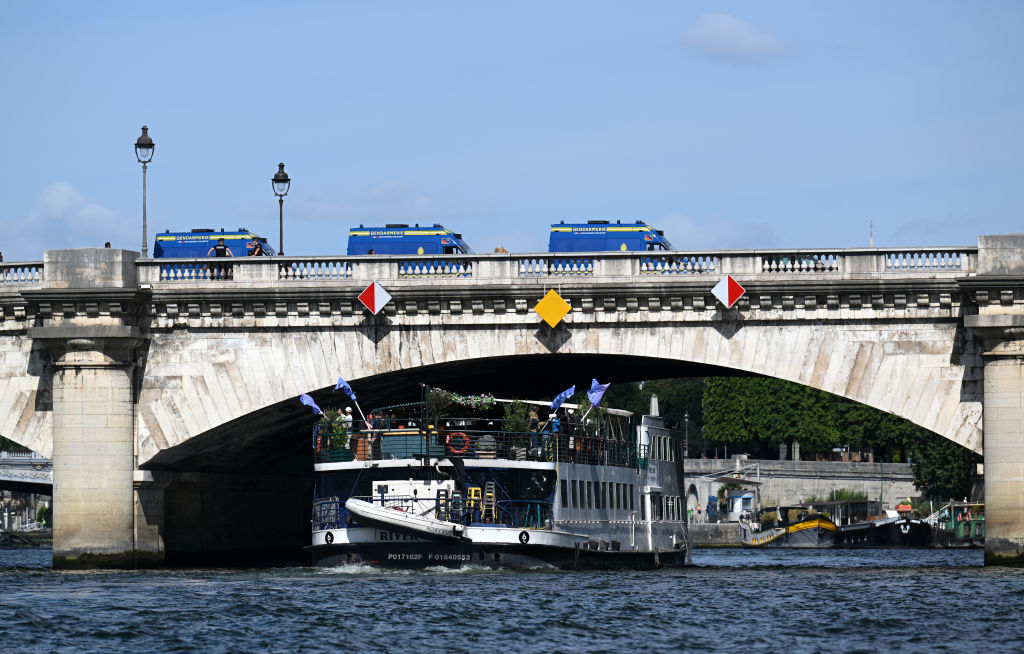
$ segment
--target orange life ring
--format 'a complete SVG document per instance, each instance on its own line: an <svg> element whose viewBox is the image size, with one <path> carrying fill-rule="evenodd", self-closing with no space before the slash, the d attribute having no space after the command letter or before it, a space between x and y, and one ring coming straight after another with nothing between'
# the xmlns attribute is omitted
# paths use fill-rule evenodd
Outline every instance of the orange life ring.
<svg viewBox="0 0 1024 654"><path fill-rule="evenodd" d="M446 445L451 453L458 454L464 453L468 450L470 443L470 439L466 434L459 432L455 432L447 435L446 440ZM461 446L456 446L452 444L452 437L461 437L462 441Z"/></svg>

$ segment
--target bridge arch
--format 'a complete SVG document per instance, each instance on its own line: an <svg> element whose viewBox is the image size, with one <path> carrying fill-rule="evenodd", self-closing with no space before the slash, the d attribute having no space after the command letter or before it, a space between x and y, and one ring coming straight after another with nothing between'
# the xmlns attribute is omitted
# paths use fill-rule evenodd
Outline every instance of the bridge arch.
<svg viewBox="0 0 1024 654"><path fill-rule="evenodd" d="M558 350L552 353L546 326L538 330L495 328L468 331L440 324L398 329L376 341L363 330L314 329L278 331L272 334L193 333L187 346L174 342L175 334L154 335L149 348L138 409L140 460L143 467L167 465L174 457L167 453L197 436L213 441L218 433L236 432L252 436L274 430L308 427L309 409L296 402L299 393L310 393L330 404L330 391L339 375L345 375L365 400L382 401L414 393L418 381L457 388L547 398L571 384L585 384L592 377L615 382L665 377L753 374L775 377L817 388L905 418L973 450L981 450L980 372L972 366L971 344L953 324L904 324L884 332L847 321L784 326L760 322L701 325L666 322L630 329L616 322L583 324L578 321L562 330Z"/></svg>

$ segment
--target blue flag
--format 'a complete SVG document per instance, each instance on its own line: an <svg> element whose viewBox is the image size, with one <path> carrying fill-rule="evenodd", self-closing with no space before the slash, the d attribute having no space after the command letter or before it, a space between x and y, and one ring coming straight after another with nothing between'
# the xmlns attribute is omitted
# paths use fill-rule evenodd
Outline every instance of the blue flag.
<svg viewBox="0 0 1024 654"><path fill-rule="evenodd" d="M559 407L568 399L575 393L575 385L564 391L554 398L551 405L551 411L555 411Z"/></svg>
<svg viewBox="0 0 1024 654"><path fill-rule="evenodd" d="M301 403L305 405L310 406L313 410L315 414L322 414L322 412L316 404L311 396L303 393L299 397Z"/></svg>
<svg viewBox="0 0 1024 654"><path fill-rule="evenodd" d="M343 379L345 378L339 376L338 381L334 389L335 390L342 389L350 397L352 401L356 401L356 395L349 384Z"/></svg>
<svg viewBox="0 0 1024 654"><path fill-rule="evenodd" d="M593 379L591 388L587 393L588 399L593 406L597 407L600 403L604 393L610 385L610 383L606 384L601 384L595 379Z"/></svg>

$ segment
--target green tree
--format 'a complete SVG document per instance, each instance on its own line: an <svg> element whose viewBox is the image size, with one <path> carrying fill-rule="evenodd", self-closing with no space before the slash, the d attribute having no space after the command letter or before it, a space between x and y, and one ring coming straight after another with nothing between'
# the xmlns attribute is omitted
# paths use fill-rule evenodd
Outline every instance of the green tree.
<svg viewBox="0 0 1024 654"><path fill-rule="evenodd" d="M0 451L19 452L30 452L31 450L13 441L2 436L0 436Z"/></svg>
<svg viewBox="0 0 1024 654"><path fill-rule="evenodd" d="M915 486L929 498L940 500L969 498L976 465L981 461L981 457L972 451L921 427L911 424L906 437L911 469L915 478Z"/></svg>

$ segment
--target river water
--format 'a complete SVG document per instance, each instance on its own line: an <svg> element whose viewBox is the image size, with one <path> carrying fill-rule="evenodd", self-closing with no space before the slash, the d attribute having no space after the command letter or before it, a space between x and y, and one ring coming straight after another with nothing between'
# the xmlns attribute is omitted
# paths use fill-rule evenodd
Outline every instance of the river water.
<svg viewBox="0 0 1024 654"><path fill-rule="evenodd" d="M353 651L410 652L437 650L468 652L806 652L951 651L1024 652L1024 569L983 568L981 550L778 550L696 549L693 568L644 572L493 571L489 570L394 572L361 568L316 569L299 567L270 569L52 572L49 550L0 550L0 642L5 651L105 652L124 651L282 652Z"/></svg>

